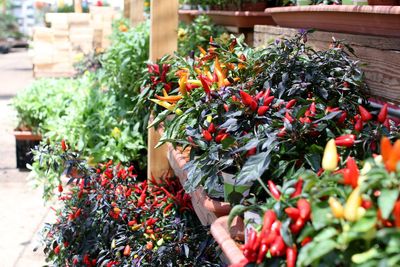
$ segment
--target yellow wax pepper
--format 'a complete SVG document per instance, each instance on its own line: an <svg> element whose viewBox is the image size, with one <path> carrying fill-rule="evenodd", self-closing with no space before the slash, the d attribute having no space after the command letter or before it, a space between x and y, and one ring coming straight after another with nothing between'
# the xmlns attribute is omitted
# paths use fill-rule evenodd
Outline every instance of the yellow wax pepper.
<svg viewBox="0 0 400 267"><path fill-rule="evenodd" d="M338 164L338 156L334 138L333 140L332 138L331 140L329 140L325 148L323 157L322 162L322 168L325 170L329 171L333 171L337 168Z"/></svg>
<svg viewBox="0 0 400 267"><path fill-rule="evenodd" d="M150 100L159 105L171 111L174 111L175 108L175 104L171 104L165 101L160 100L156 99L150 99Z"/></svg>
<svg viewBox="0 0 400 267"><path fill-rule="evenodd" d="M186 73L184 74L180 77L180 78L178 82L179 86L179 92L184 96L188 95L187 94L186 85L188 78L188 74Z"/></svg>
<svg viewBox="0 0 400 267"><path fill-rule="evenodd" d="M343 218L344 214L344 209L342 205L338 200L333 197L330 197L328 201L329 204L333 215L334 217L339 219Z"/></svg>
<svg viewBox="0 0 400 267"><path fill-rule="evenodd" d="M201 46L197 46L201 53L201 54L206 55L207 53Z"/></svg>
<svg viewBox="0 0 400 267"><path fill-rule="evenodd" d="M223 87L224 85L225 75L224 75L219 62L218 57L216 57L214 66L214 70L218 78L218 87Z"/></svg>
<svg viewBox="0 0 400 267"><path fill-rule="evenodd" d="M360 194L360 190L357 186L350 195L346 202L344 210L344 216L346 220L352 222L356 221L362 217L363 215L363 211L362 207L360 210L360 208L362 201Z"/></svg>
<svg viewBox="0 0 400 267"><path fill-rule="evenodd" d="M200 80L187 80L187 83L199 86L202 86L202 84Z"/></svg>

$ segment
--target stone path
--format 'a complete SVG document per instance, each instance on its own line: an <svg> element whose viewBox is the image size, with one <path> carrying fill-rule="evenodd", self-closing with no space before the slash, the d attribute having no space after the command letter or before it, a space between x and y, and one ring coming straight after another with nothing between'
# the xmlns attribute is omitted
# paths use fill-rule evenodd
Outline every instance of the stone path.
<svg viewBox="0 0 400 267"><path fill-rule="evenodd" d="M40 190L33 190L26 180L29 172L21 172L16 169L15 148L15 142L13 134L13 129L16 124L16 116L15 112L10 105L11 99L16 93L24 88L33 81L31 68L32 66L26 50L16 50L11 53L4 55L0 54L0 212L0 267L37 267L45 265L44 256L40 249L38 252L33 252L37 238L37 233L44 221L48 221L48 216L51 215L49 208L44 206Z"/></svg>

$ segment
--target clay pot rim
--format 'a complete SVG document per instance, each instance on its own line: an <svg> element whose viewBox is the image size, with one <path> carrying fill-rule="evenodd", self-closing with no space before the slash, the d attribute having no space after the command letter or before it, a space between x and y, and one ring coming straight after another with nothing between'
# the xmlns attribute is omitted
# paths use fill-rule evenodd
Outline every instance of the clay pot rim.
<svg viewBox="0 0 400 267"><path fill-rule="evenodd" d="M38 141L42 140L42 136L39 134L34 134L33 132L29 131L24 131L14 130L14 132L13 133L17 141L18 140L27 140Z"/></svg>
<svg viewBox="0 0 400 267"><path fill-rule="evenodd" d="M351 5L313 5L311 6L300 6L280 7L268 8L264 11L273 15L279 13L305 12L329 12L350 13L369 13L383 15L400 15L400 6L375 6L365 5L361 6Z"/></svg>
<svg viewBox="0 0 400 267"><path fill-rule="evenodd" d="M204 11L192 10L179 10L179 14L184 15L189 15L196 16L201 14L210 15L226 16L231 17L261 17L270 16L269 11L267 11L268 8L263 11L237 11L217 10Z"/></svg>

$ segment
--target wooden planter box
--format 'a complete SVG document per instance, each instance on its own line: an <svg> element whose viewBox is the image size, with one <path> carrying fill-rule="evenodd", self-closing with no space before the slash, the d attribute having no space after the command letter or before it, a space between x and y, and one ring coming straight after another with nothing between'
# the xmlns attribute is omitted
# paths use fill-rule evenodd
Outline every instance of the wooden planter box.
<svg viewBox="0 0 400 267"><path fill-rule="evenodd" d="M209 197L203 189L199 188L194 192L190 194L192 199L192 203L195 211L200 220L203 225L209 225L215 221L219 217L229 214L231 207L229 203L215 200ZM182 185L186 182L187 178L187 173L183 169L185 165L188 161L188 151L182 151L174 149L172 145L168 143L168 158L170 165L173 170L175 174L179 179Z"/></svg>
<svg viewBox="0 0 400 267"><path fill-rule="evenodd" d="M230 264L234 264L243 263L243 267L247 261L238 245L234 240L239 240L243 241L243 236L244 226L242 218L236 217L233 221L232 226L229 231L228 224L228 216L224 216L217 219L211 226L211 233L216 241L219 245L223 252L226 259Z"/></svg>
<svg viewBox="0 0 400 267"><path fill-rule="evenodd" d="M33 162L33 156L31 152L31 151L35 146L39 144L42 139L41 135L33 134L32 132L28 131L14 131L14 134L16 142L16 164L18 169L26 169L26 165L28 164L32 164Z"/></svg>
<svg viewBox="0 0 400 267"><path fill-rule="evenodd" d="M252 28L256 25L276 25L269 12L255 11L228 11L212 10L208 11L188 10L179 10L179 19L184 22L188 23L192 22L194 18L200 15L205 14L211 18L214 23L219 25L236 27L241 28Z"/></svg>
<svg viewBox="0 0 400 267"><path fill-rule="evenodd" d="M315 29L326 31L362 34L393 37L400 37L400 6L362 6L340 5L316 5L314 6L295 6L289 7L267 8L266 12L272 15L273 19L279 26L292 28Z"/></svg>

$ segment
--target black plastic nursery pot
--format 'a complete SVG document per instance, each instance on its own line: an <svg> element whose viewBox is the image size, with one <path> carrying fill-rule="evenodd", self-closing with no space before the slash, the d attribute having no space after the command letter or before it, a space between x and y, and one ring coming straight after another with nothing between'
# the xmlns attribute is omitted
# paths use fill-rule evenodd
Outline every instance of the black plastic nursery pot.
<svg viewBox="0 0 400 267"><path fill-rule="evenodd" d="M32 164L33 162L33 155L31 152L32 149L39 144L42 138L40 135L33 134L32 132L26 131L15 131L14 133L16 141L16 164L18 169L27 169L26 165L28 164Z"/></svg>

